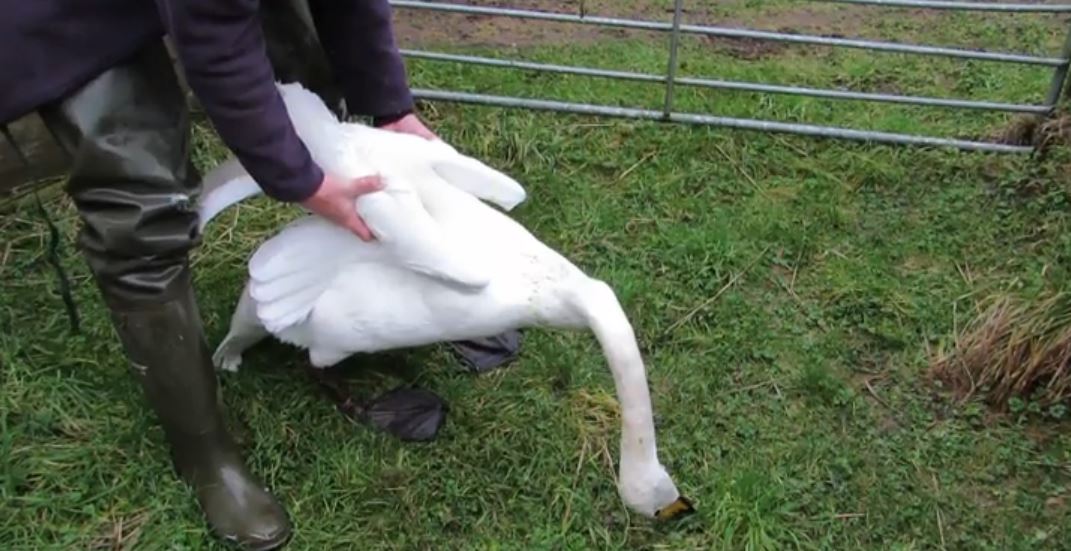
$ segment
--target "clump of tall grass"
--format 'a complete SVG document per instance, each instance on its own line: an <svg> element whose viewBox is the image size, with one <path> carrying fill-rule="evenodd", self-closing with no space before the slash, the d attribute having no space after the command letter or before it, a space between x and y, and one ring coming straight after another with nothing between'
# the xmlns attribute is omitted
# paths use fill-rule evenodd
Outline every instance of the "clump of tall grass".
<svg viewBox="0 0 1071 551"><path fill-rule="evenodd" d="M1044 407L1071 402L1071 293L1057 292L1030 299L1005 295L993 296L982 305L981 313L967 324L950 345L936 354L931 364L932 375L948 386L957 398L965 400L978 396L990 405L1003 410L1013 398L1028 399Z"/></svg>

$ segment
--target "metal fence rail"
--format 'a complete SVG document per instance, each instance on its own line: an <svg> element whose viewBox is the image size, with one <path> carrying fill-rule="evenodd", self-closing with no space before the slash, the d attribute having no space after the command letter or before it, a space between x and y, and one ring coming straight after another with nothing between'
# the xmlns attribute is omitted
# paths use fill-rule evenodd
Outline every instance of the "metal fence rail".
<svg viewBox="0 0 1071 551"><path fill-rule="evenodd" d="M670 48L665 75L530 62L409 49L402 49L403 55L412 58L486 66L664 84L664 98L662 111L550 100L468 93L450 90L415 89L413 94L422 99L600 115L721 126L875 142L955 147L960 149L1003 152L1031 152L1033 147L997 143L751 119L723 117L701 113L682 113L674 111L675 86L685 86L824 98L1004 112L1013 112L1044 116L1051 114L1061 97L1071 62L1071 31L1067 36L1059 57L1055 57L856 39L840 38L681 23L684 0L675 0L671 21L660 21L594 16L581 12L575 14L412 0L390 0L394 8L474 15L505 17L670 33ZM786 43L816 45L915 55L1048 67L1053 68L1053 74L1043 104L1022 104L947 98L873 93L702 78L677 77L679 40L683 34L753 39ZM1016 13L1071 13L1071 4L998 3L939 0L817 0L822 2L852 4L878 7Z"/></svg>
<svg viewBox="0 0 1071 551"><path fill-rule="evenodd" d="M959 0L955 1L939 0L820 0L825 2L869 5L885 7L902 7L970 11L1012 12L1023 13L1071 13L1071 4L1034 4L1012 3L996 3Z"/></svg>

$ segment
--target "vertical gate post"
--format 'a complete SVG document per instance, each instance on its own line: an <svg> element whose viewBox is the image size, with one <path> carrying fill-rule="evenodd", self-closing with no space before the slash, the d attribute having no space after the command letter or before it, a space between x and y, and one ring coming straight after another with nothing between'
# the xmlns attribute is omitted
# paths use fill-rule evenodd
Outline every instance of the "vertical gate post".
<svg viewBox="0 0 1071 551"><path fill-rule="evenodd" d="M1061 54L1063 63L1056 67L1051 82L1050 87L1045 100L1045 105L1049 107L1050 115L1061 98L1063 90L1071 63L1071 29L1069 29Z"/></svg>
<svg viewBox="0 0 1071 551"><path fill-rule="evenodd" d="M666 76L666 84L663 111L663 118L668 120L673 109L674 93L674 88L678 64L678 52L681 30L681 20L683 4L683 0L675 0L670 43L670 47L668 64Z"/></svg>

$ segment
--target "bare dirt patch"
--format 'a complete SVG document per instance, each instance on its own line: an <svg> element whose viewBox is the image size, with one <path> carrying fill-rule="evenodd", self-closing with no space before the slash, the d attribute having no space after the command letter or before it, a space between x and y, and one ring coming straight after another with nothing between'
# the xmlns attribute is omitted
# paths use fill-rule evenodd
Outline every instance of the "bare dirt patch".
<svg viewBox="0 0 1071 551"><path fill-rule="evenodd" d="M701 39L710 47L716 51L734 58L746 60L756 60L778 55L788 49L790 45L780 42L748 38L704 37Z"/></svg>
<svg viewBox="0 0 1071 551"><path fill-rule="evenodd" d="M511 47L596 41L608 38L617 38L643 33L631 30L596 27L591 25L555 22L506 17L434 12L426 10L396 8L394 19L395 29L401 46L426 47L464 45L472 46ZM580 3L543 0L520 0L510 1L476 0L449 2L476 6L521 9L557 13L580 14ZM625 17L636 17L642 15L643 11L615 6L613 1L584 1L584 13L589 15Z"/></svg>
<svg viewBox="0 0 1071 551"><path fill-rule="evenodd" d="M588 43L605 39L627 37L658 37L653 32L597 27L589 25L493 16L442 13L400 8L395 11L395 23L400 42L406 47L425 47L467 45L494 47L517 47L538 45ZM886 14L867 7L831 4L750 8L741 0L725 2L709 2L687 7L682 15L684 23L836 37L861 36ZM668 21L672 19L672 10L665 3L652 0L607 0L563 1L539 0L472 0L462 3L475 6L511 8L570 14ZM786 44L762 40L713 37L703 37L702 41L717 50L741 59L756 59L778 54L790 46ZM898 10L896 17L912 19L932 19L940 15L923 10Z"/></svg>

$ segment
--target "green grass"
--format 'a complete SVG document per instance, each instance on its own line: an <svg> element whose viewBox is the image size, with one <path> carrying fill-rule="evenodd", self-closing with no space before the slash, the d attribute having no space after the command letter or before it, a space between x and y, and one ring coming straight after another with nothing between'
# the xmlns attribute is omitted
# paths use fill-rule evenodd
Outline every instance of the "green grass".
<svg viewBox="0 0 1071 551"><path fill-rule="evenodd" d="M238 375L222 376L225 399L252 466L280 497L296 523L292 549L534 548L737 549L1068 549L1071 514L1071 438L1066 421L1034 415L993 416L975 404L952 408L923 378L927 353L970 316L977 295L997 290L1067 289L1071 278L1071 156L1060 150L1045 159L871 146L784 136L457 106L437 106L427 112L441 134L457 146L519 177L531 195L515 215L537 235L616 289L646 348L663 459L700 511L680 524L657 526L627 514L612 487L618 428L613 411L613 385L591 337L532 330L521 359L505 371L474 378L437 347L350 361L353 383L373 391L411 380L444 396L453 408L440 440L428 445L403 444L345 421L297 370L301 354L277 343L257 348ZM63 253L84 318L82 335L70 335L46 256L47 229L30 204L4 216L0 226L0 536L7 549L84 548L136 541L138 548L212 548L191 494L172 476L161 434L131 380L96 291L72 245L78 222L69 202L57 197L48 205L65 238ZM914 92L937 94L943 85L1033 102L1048 80L1000 65L968 73L942 62L924 66L904 58L873 65L856 52L808 56L790 50L755 63L689 55L690 72L778 81L798 76L819 85L824 77L871 78ZM221 339L242 281L244 259L294 211L258 199L220 216L196 256L196 281L212 344ZM549 95L577 100L659 101L658 88L414 63L414 84ZM754 102L745 95L684 93L683 108L752 116L812 116L812 121L905 129L921 110L784 98ZM607 61L656 71L663 48L632 43L619 55L600 45L529 50L525 55L566 63ZM989 133L1002 120L973 113L928 110L924 126L947 135ZM197 162L204 167L227 154L203 125L196 132ZM1058 38L1059 33L1037 23L1028 36Z"/></svg>

